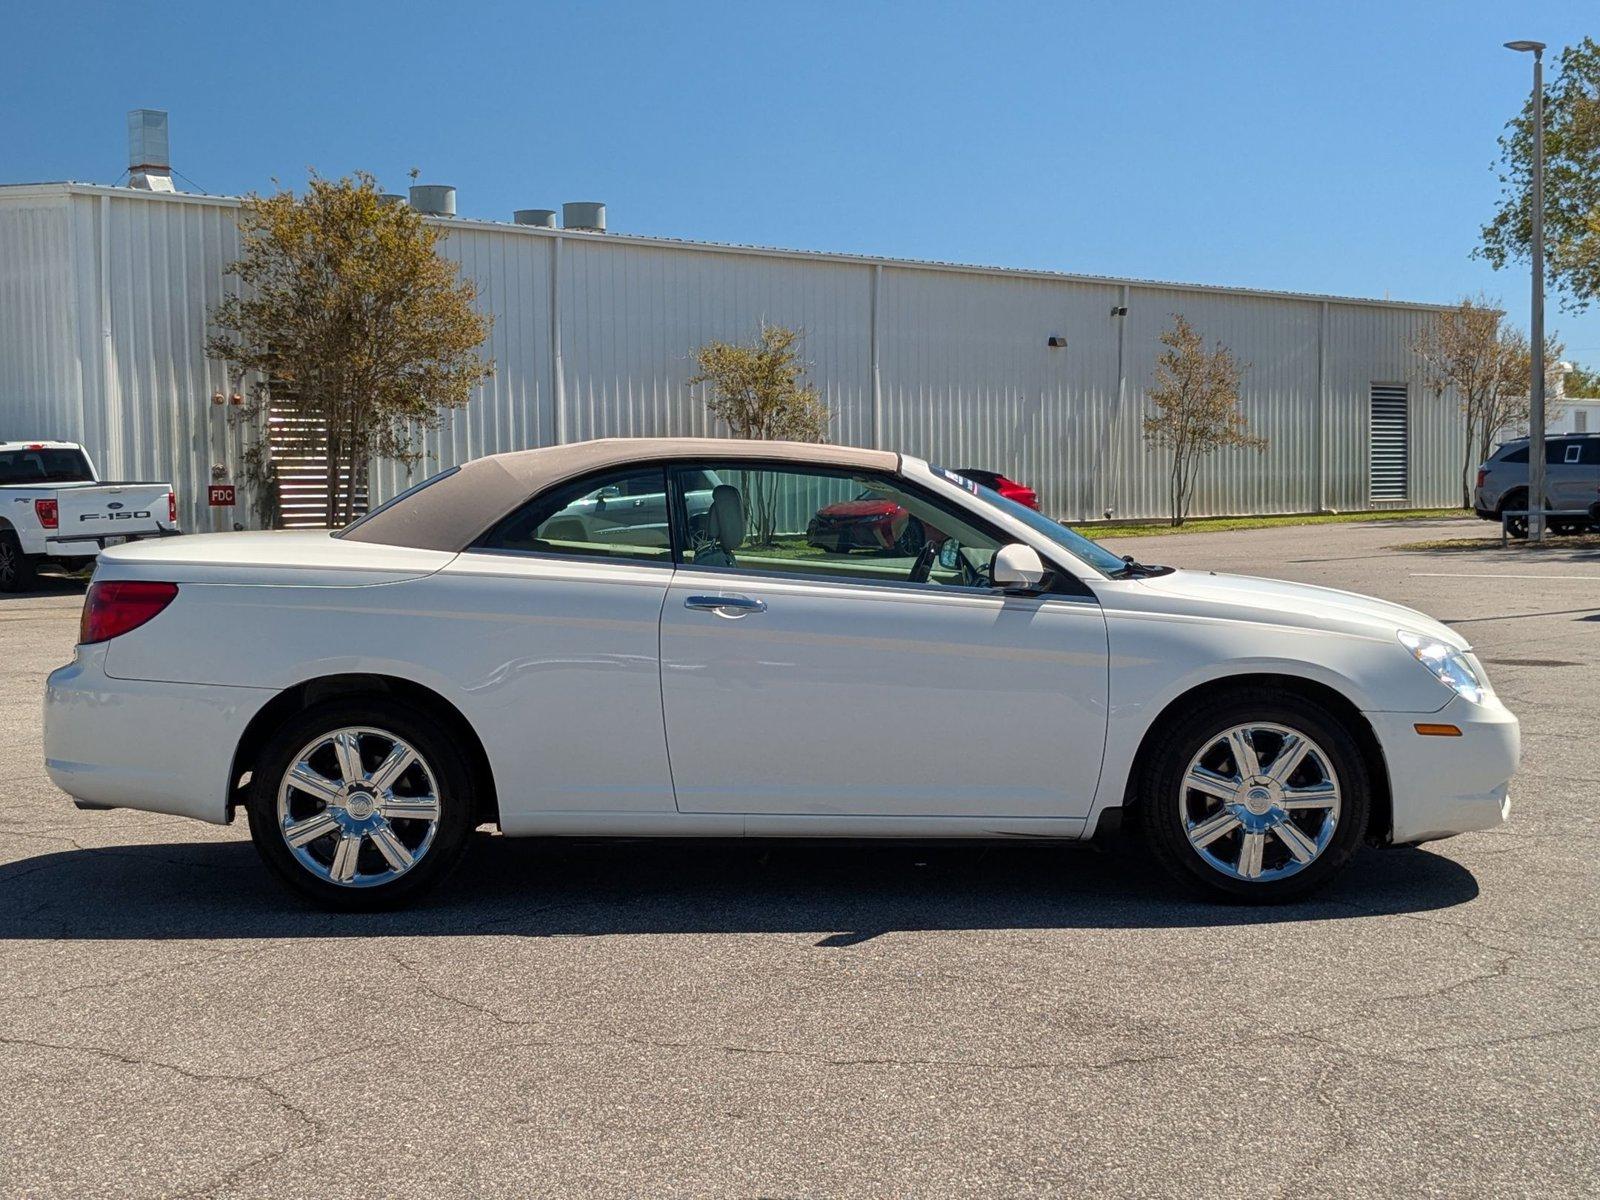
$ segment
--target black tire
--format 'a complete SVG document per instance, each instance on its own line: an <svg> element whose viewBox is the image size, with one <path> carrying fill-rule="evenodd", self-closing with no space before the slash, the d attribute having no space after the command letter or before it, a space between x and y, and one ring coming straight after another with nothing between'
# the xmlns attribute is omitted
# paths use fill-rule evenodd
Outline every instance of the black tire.
<svg viewBox="0 0 1600 1200"><path fill-rule="evenodd" d="M1136 765L1136 828L1156 861L1180 882L1212 899L1238 903L1277 903L1293 900L1323 885L1339 872L1364 840L1371 808L1371 786L1362 751L1344 722L1322 706L1295 693L1266 688L1251 688L1213 699L1160 731L1147 750L1146 761ZM1281 725L1308 736L1322 750L1339 781L1340 808L1330 837L1317 856L1293 873L1278 878L1240 879L1215 867L1190 843L1182 805L1193 803L1195 796L1179 789L1192 760L1230 728L1251 723ZM1287 848L1269 835L1265 841L1287 861Z"/></svg>
<svg viewBox="0 0 1600 1200"><path fill-rule="evenodd" d="M33 590L37 584L36 562L32 557L25 554L14 531L0 531L0 592L23 592Z"/></svg>
<svg viewBox="0 0 1600 1200"><path fill-rule="evenodd" d="M409 706L378 695L332 699L296 714L273 737L255 763L247 803L250 831L257 849L268 868L291 889L324 908L341 911L371 911L401 906L443 881L459 863L478 821L471 771L463 757L433 719ZM340 884L316 874L299 860L283 838L278 817L278 792L284 776L302 749L320 735L351 727L375 729L402 739L418 752L436 784L439 813L431 840L413 865L391 880L366 886ZM397 824L399 828L414 829L418 822Z"/></svg>
<svg viewBox="0 0 1600 1200"><path fill-rule="evenodd" d="M920 520L914 517L908 517L906 524L896 541L891 553L903 557L918 557L927 541L926 532Z"/></svg>
<svg viewBox="0 0 1600 1200"><path fill-rule="evenodd" d="M1524 510L1528 508L1528 494L1524 491L1513 492L1502 498L1497 515L1507 510ZM1528 517L1518 517L1502 518L1507 533L1513 538L1524 539L1528 536Z"/></svg>

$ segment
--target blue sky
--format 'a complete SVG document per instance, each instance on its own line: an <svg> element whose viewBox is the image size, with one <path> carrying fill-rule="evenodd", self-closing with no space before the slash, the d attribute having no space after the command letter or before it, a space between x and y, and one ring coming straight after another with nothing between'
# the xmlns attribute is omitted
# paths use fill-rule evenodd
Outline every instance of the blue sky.
<svg viewBox="0 0 1600 1200"><path fill-rule="evenodd" d="M635 3L593 4L215 3L8 5L0 60L1 182L65 178L114 182L125 165L124 110L144 106L170 109L174 165L204 190L231 194L364 167L398 191L415 165L425 181L456 184L462 215L495 219L573 199L604 199L615 231L1318 292L1446 301L1483 289L1526 318L1526 272L1494 272L1468 257L1495 200L1495 137L1528 91L1530 61L1499 47L1516 36L1562 45L1600 32L1600 6L1576 2L1368 2L955 4ZM1600 311L1579 318L1551 313L1571 357L1600 366Z"/></svg>

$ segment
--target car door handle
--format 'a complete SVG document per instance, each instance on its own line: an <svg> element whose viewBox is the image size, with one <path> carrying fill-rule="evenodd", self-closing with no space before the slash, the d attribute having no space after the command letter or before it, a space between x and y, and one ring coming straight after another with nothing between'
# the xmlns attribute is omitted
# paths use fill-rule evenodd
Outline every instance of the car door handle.
<svg viewBox="0 0 1600 1200"><path fill-rule="evenodd" d="M739 595L690 595L684 600L685 609L713 611L722 616L737 617L766 611L767 606L765 601Z"/></svg>

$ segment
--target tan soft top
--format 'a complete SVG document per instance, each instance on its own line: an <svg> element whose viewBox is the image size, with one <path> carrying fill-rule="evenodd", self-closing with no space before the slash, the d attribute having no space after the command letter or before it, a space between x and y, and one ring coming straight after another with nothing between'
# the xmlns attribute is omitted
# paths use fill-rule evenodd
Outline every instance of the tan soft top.
<svg viewBox="0 0 1600 1200"><path fill-rule="evenodd" d="M405 498L380 509L339 535L350 540L452 552L463 550L501 518L532 497L557 484L607 468L686 461L764 461L886 471L899 469L899 455L894 452L809 443L702 438L611 438L495 455L467 462L454 473Z"/></svg>

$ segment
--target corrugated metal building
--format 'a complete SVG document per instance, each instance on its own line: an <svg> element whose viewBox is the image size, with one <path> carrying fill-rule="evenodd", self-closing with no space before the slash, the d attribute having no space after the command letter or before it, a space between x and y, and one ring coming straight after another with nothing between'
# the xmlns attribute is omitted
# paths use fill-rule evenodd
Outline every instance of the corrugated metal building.
<svg viewBox="0 0 1600 1200"><path fill-rule="evenodd" d="M1271 441L1267 453L1223 451L1206 465L1193 505L1194 515L1445 505L1459 501L1463 423L1453 398L1435 394L1408 346L1435 306L740 247L448 219L444 248L479 285L482 306L496 318L488 347L497 369L472 403L429 438L421 474L491 452L598 436L713 433L701 395L686 386L695 350L710 339L749 340L763 320L803 328L812 378L832 408L835 441L904 450L946 465L994 468L1037 487L1047 512L1066 519L1162 515L1168 459L1146 449L1139 431L1163 333L1176 312L1245 361L1244 406L1253 428ZM53 437L85 442L107 476L172 479L189 529L217 527L205 493L217 472L234 479L240 444L212 397L230 390L223 366L203 356L208 309L235 284L224 272L238 251L236 199L73 184L0 186L0 438ZM403 468L375 463L371 482L375 501L406 486ZM244 496L225 520L252 523Z"/></svg>

